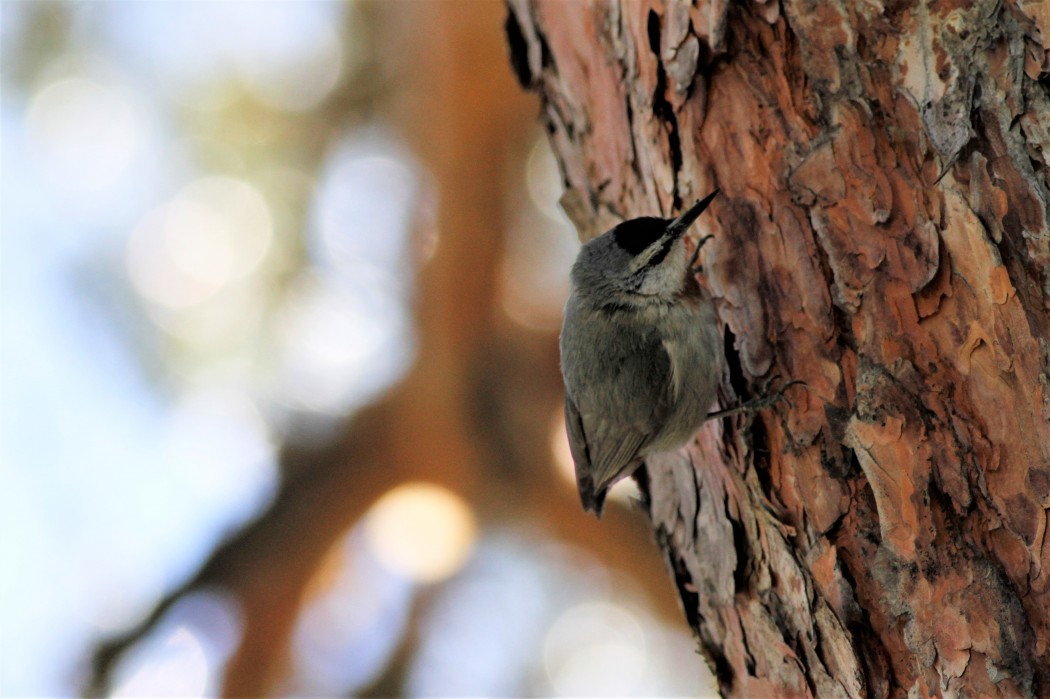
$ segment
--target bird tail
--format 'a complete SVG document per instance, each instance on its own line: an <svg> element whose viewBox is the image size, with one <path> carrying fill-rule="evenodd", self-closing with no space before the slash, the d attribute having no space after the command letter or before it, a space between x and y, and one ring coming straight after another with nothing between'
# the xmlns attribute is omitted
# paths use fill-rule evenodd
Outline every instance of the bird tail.
<svg viewBox="0 0 1050 699"><path fill-rule="evenodd" d="M577 483L582 505L586 511L594 512L596 517L600 519L608 489L607 487L596 488L593 479L589 476L585 476L577 478Z"/></svg>

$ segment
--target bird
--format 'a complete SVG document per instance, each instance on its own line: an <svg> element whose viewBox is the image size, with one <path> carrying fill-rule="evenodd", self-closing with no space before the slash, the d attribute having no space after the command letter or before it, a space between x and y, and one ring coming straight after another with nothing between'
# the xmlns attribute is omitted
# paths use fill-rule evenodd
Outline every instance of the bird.
<svg viewBox="0 0 1050 699"><path fill-rule="evenodd" d="M565 387L565 423L583 509L601 515L606 494L614 483L634 472L650 455L683 447L709 416L725 366L722 334L711 295L698 283L693 264L706 237L699 241L691 258L686 254L684 234L720 192L718 188L674 219L647 216L626 220L582 246L570 273L571 286L559 340L561 368Z"/></svg>

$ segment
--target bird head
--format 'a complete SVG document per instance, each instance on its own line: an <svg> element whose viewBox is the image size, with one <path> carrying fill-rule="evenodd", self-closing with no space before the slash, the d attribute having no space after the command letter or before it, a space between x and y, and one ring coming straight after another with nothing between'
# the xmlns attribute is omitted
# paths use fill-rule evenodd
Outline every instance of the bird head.
<svg viewBox="0 0 1050 699"><path fill-rule="evenodd" d="M597 306L614 305L641 306L669 301L682 290L689 262L684 250L683 235L718 194L717 189L676 218L640 217L622 222L609 231L583 245L572 271L572 280L577 291L592 298Z"/></svg>

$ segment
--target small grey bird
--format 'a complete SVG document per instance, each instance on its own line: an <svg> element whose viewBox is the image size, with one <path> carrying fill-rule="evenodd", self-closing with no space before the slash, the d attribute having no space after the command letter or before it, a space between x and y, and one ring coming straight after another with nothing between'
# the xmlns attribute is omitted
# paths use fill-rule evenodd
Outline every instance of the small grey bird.
<svg viewBox="0 0 1050 699"><path fill-rule="evenodd" d="M646 216L626 221L582 246L571 272L571 287L560 338L561 366L566 390L565 419L583 508L600 516L607 490L616 481L631 474L651 454L683 447L709 415L723 371L724 354L713 302L696 280L692 265L698 255L686 256L683 235L718 193L717 189L674 220Z"/></svg>

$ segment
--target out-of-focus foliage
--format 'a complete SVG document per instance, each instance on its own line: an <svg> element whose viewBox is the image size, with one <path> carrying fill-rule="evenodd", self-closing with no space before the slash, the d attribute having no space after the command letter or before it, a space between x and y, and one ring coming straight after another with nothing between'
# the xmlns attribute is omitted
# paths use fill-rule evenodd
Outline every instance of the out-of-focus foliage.
<svg viewBox="0 0 1050 699"><path fill-rule="evenodd" d="M323 441L348 425L346 418L402 378L416 354L412 306L414 270L442 245L428 221L437 205L435 183L390 115L410 102L404 75L413 68L375 39L388 15L413 11L414 4L170 2L2 2L3 452L0 527L0 690L9 695L66 695L83 685L92 644L140 620L161 596L189 576L225 536L261 511L280 488L279 444L286 439ZM690 640L658 619L637 583L586 553L552 539L537 522L501 522L445 488L419 482L392 489L331 551L314 577L292 633L288 665L275 670L284 695L358 692L385 673L411 627L415 638L402 671L405 691L415 694L680 694L699 690ZM545 145L529 131L515 136L522 156L509 181L509 218L502 288L507 318L553 339L574 241L556 206L559 177ZM244 629L236 591L206 589L181 598L117 664L116 694L215 694ZM551 468L536 467L537 478L556 479Z"/></svg>

